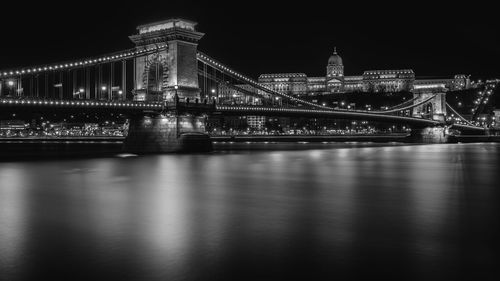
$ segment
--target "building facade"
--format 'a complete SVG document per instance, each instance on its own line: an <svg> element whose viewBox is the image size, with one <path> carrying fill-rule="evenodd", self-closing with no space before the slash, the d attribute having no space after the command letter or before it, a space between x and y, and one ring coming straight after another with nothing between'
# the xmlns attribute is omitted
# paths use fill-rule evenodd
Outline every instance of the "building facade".
<svg viewBox="0 0 500 281"><path fill-rule="evenodd" d="M299 96L307 94L308 89L307 87L308 83L308 79L306 74L302 73L281 73L277 74L264 74L259 76L259 83L273 90L285 93Z"/></svg>
<svg viewBox="0 0 500 281"><path fill-rule="evenodd" d="M470 76L461 74L448 78L421 78L417 77L412 69L380 70L372 70L364 71L362 75L352 76L345 76L343 61L335 48L333 54L329 57L326 68L326 75L323 77L309 77L304 73L284 73L264 74L260 75L258 81L263 85L271 89L291 95L300 97L301 96L334 93L359 92L390 92L411 91L415 83L421 85L428 83L429 85L442 84L449 90L457 90L466 89L471 86L470 80Z"/></svg>

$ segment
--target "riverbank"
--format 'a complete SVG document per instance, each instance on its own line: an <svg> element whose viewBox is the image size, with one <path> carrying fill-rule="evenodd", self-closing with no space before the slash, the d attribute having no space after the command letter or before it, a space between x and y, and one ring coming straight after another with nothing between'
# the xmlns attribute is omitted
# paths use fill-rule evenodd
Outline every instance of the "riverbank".
<svg viewBox="0 0 500 281"><path fill-rule="evenodd" d="M120 140L88 140L84 141L80 140L61 140L57 141L53 140L49 141L41 140L35 140L11 141L0 140L0 159L3 160L33 159L38 158L42 159L53 158L86 157L101 157L112 156L123 152L123 142Z"/></svg>
<svg viewBox="0 0 500 281"><path fill-rule="evenodd" d="M304 136L296 135L266 135L250 136L246 135L224 136L212 136L211 138L213 142L288 142L404 142L409 134L391 134L389 135L336 135L332 136L320 135L308 135Z"/></svg>
<svg viewBox="0 0 500 281"><path fill-rule="evenodd" d="M31 158L35 157L44 158L89 157L103 157L112 156L126 152L123 148L123 137L81 137L75 138L67 137L65 138L0 138L0 159L5 160ZM307 147L303 146L292 146L294 143L305 144L309 144L310 148L318 148L316 144L339 143L376 143L380 145L397 143L404 144L410 144L412 143L406 134L393 134L389 135L348 135L326 136L276 136L272 135L254 136L214 136L212 139L215 151L224 150L272 150L272 147L262 146L262 144L271 143L286 143L291 144L293 149L303 149ZM450 142L461 143L500 142L500 136L466 135L454 137ZM237 143L246 144L243 146L234 147L218 146L225 143Z"/></svg>

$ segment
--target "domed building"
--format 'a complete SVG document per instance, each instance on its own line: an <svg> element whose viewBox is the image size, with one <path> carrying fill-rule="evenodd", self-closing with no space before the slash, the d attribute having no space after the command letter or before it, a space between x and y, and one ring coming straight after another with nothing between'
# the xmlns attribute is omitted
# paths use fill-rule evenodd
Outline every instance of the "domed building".
<svg viewBox="0 0 500 281"><path fill-rule="evenodd" d="M334 53L330 56L328 60L327 71L327 77L342 77L344 74L344 70L343 66L342 59L338 54L335 46L334 51Z"/></svg>
<svg viewBox="0 0 500 281"><path fill-rule="evenodd" d="M264 74L260 75L258 81L263 85L274 90L295 96L312 96L333 93L366 92L388 92L409 91L413 89L415 83L420 85L440 83L451 89L460 89L470 87L469 77L464 75L458 75L453 78L416 79L415 74L411 69L369 70L364 72L360 75L356 75L344 76L344 67L342 58L338 53L335 47L333 53L329 56L326 68L326 76L308 76L304 73L280 73Z"/></svg>
<svg viewBox="0 0 500 281"><path fill-rule="evenodd" d="M342 59L338 53L335 46L333 54L329 57L328 61L326 77L327 91L330 92L339 92L342 90L342 86L344 78L344 69Z"/></svg>

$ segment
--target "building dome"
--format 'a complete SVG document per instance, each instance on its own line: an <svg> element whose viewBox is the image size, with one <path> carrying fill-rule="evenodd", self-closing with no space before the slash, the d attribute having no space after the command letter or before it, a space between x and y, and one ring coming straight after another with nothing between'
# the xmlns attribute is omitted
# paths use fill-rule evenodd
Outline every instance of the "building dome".
<svg viewBox="0 0 500 281"><path fill-rule="evenodd" d="M342 59L337 53L336 48L335 46L334 53L329 57L328 64L329 65L343 65L342 63Z"/></svg>

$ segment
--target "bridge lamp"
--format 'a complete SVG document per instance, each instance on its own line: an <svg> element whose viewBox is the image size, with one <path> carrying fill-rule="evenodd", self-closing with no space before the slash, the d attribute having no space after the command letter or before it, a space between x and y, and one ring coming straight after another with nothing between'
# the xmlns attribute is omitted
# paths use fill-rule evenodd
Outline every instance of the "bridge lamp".
<svg viewBox="0 0 500 281"><path fill-rule="evenodd" d="M10 87L14 86L14 81L13 80L9 80L7 83L8 86Z"/></svg>
<svg viewBox="0 0 500 281"><path fill-rule="evenodd" d="M106 86L102 86L101 89L102 91L106 91L107 87Z"/></svg>
<svg viewBox="0 0 500 281"><path fill-rule="evenodd" d="M121 91L120 89L118 92L119 95L122 95L123 93L122 89Z"/></svg>
<svg viewBox="0 0 500 281"><path fill-rule="evenodd" d="M214 94L215 93L215 89L211 89L211 93Z"/></svg>

